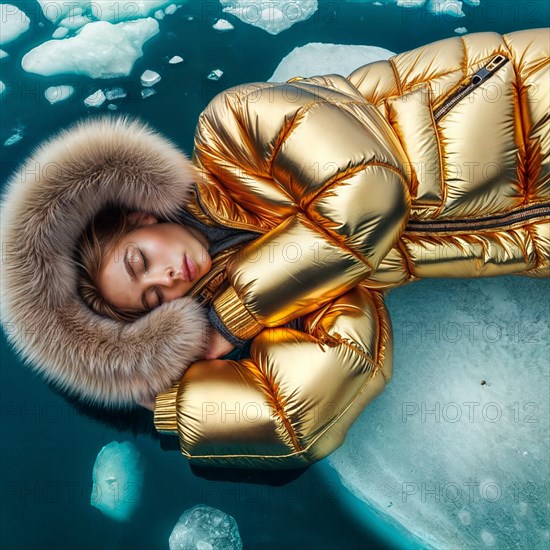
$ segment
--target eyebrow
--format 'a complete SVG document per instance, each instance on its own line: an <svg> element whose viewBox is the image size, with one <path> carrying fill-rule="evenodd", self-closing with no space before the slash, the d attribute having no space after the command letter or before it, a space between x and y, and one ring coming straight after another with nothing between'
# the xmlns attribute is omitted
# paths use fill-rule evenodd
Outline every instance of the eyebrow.
<svg viewBox="0 0 550 550"><path fill-rule="evenodd" d="M130 247L126 247L123 259L124 266L132 281L136 281L137 279L136 275L135 274L131 268L129 264L128 253L128 248ZM148 306L145 299L145 292L143 292L141 298L141 302L144 306L145 310L150 311L153 309Z"/></svg>

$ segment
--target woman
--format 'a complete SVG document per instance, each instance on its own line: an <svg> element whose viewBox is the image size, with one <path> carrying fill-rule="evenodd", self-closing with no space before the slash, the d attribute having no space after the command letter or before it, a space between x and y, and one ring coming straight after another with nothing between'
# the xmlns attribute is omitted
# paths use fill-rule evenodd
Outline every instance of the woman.
<svg viewBox="0 0 550 550"><path fill-rule="evenodd" d="M339 447L356 416L382 391L392 375L392 329L382 296L388 289L425 277L478 277L513 273L548 278L550 243L548 232L550 215L548 81L548 28L505 33L485 32L450 38L359 68L346 78L336 75L236 86L215 97L199 118L191 166L173 144L140 122L105 118L82 123L38 151L34 160L45 163L55 159L56 174L41 174L35 184L11 184L2 214L3 238L19 247L2 266L3 318L19 326L31 322L39 330L26 337L10 335L11 341L51 380L93 401L106 403L147 402L154 398L154 421L158 432L179 434L181 451L195 465L291 469L315 462ZM136 287L111 289L103 269L92 283L113 301L125 294L119 305L140 315L130 324L93 313L77 295L77 274L67 251L74 251L76 237L106 204L123 205L138 229L159 223L193 225L203 233L226 228L245 238L220 250L192 287L187 287L191 273L179 259L191 249L178 240L178 259L159 258L150 281L144 258L125 241L118 250L134 261ZM222 338L240 350L251 347L236 360L225 358ZM186 295L175 292L163 304L161 292L177 287ZM218 344L211 344L212 327L219 333ZM113 258L101 268L116 269ZM128 260L128 285L133 270Z"/></svg>

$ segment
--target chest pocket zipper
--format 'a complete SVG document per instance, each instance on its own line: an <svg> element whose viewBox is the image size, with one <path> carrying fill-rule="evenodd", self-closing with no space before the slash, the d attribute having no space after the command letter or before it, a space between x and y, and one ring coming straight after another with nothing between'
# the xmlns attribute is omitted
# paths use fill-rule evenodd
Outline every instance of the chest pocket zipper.
<svg viewBox="0 0 550 550"><path fill-rule="evenodd" d="M460 101L489 78L500 68L506 64L509 60L506 56L499 54L493 58L490 62L475 73L467 84L460 87L457 92L448 99L438 108L434 112L434 118L436 122L442 118L446 114Z"/></svg>

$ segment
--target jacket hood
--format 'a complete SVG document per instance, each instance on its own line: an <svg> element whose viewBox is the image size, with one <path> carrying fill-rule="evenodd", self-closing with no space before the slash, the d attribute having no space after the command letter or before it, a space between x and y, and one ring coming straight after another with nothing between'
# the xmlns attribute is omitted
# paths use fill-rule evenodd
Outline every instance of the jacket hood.
<svg viewBox="0 0 550 550"><path fill-rule="evenodd" d="M146 211L170 221L177 221L177 212L189 202L196 172L192 162L175 144L136 116L102 116L80 120L41 143L8 179L1 198L0 223L3 257L0 267L0 316L8 340L22 360L59 389L93 404L122 405L153 396L172 385L192 362L204 356L207 344L206 332L208 327L206 310L189 296L162 305L132 323L124 323L100 316L87 307L77 293L77 269L72 258L78 238L90 220L107 204L119 204L128 208Z"/></svg>

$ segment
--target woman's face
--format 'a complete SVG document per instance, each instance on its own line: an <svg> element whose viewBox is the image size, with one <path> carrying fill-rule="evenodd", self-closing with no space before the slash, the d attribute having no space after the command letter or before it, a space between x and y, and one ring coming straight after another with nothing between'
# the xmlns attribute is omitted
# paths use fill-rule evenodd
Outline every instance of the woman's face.
<svg viewBox="0 0 550 550"><path fill-rule="evenodd" d="M149 214L135 212L130 214L130 221L139 226L124 236L110 249L100 274L99 287L106 300L116 307L139 311L145 311L153 309L161 304L184 296L211 267L211 259L208 253L208 242L204 234L195 228L174 223L158 223L157 218Z"/></svg>

